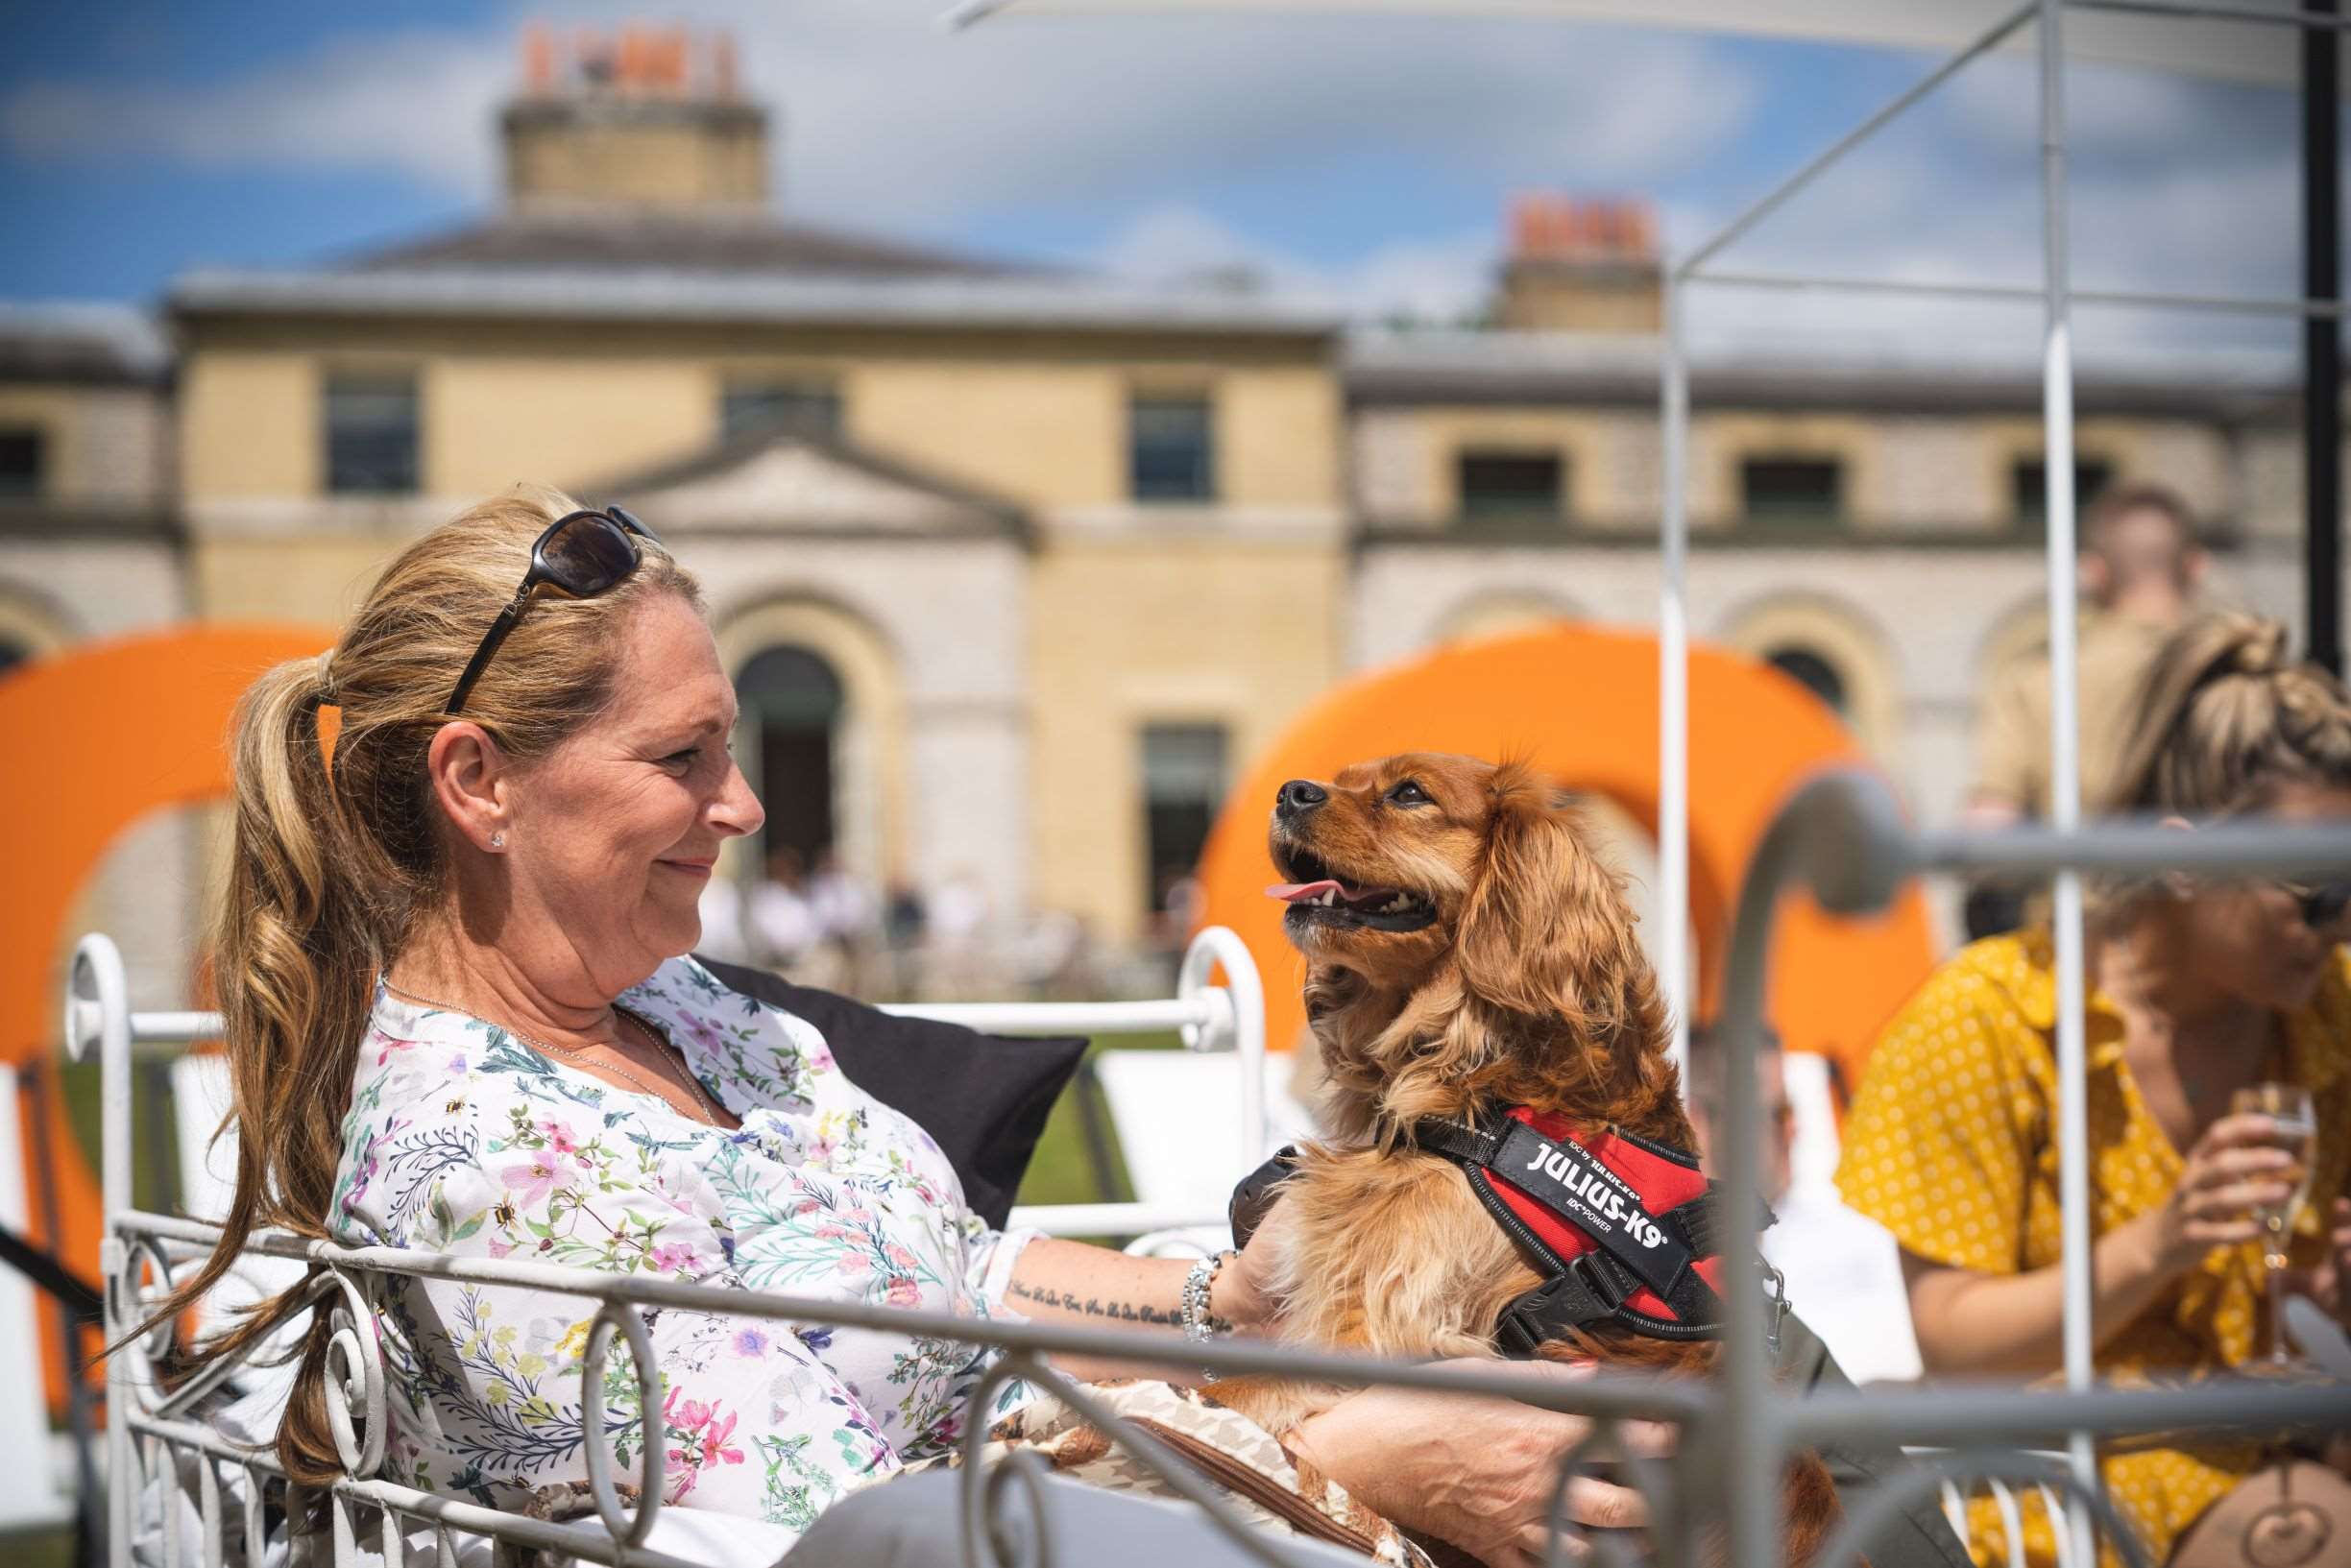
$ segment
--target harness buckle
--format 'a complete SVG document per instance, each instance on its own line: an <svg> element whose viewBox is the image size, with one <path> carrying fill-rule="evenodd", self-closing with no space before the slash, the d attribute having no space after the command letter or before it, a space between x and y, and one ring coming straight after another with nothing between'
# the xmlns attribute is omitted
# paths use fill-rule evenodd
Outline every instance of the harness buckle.
<svg viewBox="0 0 2351 1568"><path fill-rule="evenodd" d="M1506 1357L1522 1360L1534 1356L1540 1346L1563 1331L1616 1315L1625 1298L1603 1269L1590 1266L1592 1253L1570 1260L1563 1269L1511 1303L1502 1314L1496 1329L1496 1343Z"/></svg>
<svg viewBox="0 0 2351 1568"><path fill-rule="evenodd" d="M1780 1353L1783 1324L1792 1307L1786 1293L1783 1272L1764 1260L1759 1259L1771 1291L1771 1315L1767 1331L1767 1350L1775 1359Z"/></svg>

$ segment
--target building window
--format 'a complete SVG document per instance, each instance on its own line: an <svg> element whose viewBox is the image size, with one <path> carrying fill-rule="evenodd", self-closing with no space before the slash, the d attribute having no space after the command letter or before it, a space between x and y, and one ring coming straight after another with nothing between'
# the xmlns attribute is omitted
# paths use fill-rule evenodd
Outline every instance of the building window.
<svg viewBox="0 0 2351 1568"><path fill-rule="evenodd" d="M1830 524L1844 518L1843 465L1834 458L1776 456L1745 459L1741 465L1742 506L1745 517L1753 521L1787 524Z"/></svg>
<svg viewBox="0 0 2351 1568"><path fill-rule="evenodd" d="M1146 815L1146 890L1151 911L1167 910L1171 899L1193 875L1224 792L1227 730L1216 724L1147 725L1141 733L1141 758Z"/></svg>
<svg viewBox="0 0 2351 1568"><path fill-rule="evenodd" d="M1558 518L1565 512L1565 468L1559 453L1544 451L1470 450L1460 453L1457 466L1458 487L1462 516L1470 519L1501 518Z"/></svg>
<svg viewBox="0 0 2351 1568"><path fill-rule="evenodd" d="M818 379L735 382L724 389L721 401L722 439L730 441L764 430L796 430L828 438L838 437L841 427L841 399L836 386Z"/></svg>
<svg viewBox="0 0 2351 1568"><path fill-rule="evenodd" d="M1136 396L1129 401L1129 463L1131 495L1138 502L1206 502L1214 498L1214 458L1210 401L1205 397Z"/></svg>
<svg viewBox="0 0 2351 1568"><path fill-rule="evenodd" d="M1776 646L1764 655L1765 662L1800 683L1842 717L1848 714L1849 692L1842 673L1831 661L1812 649L1797 644Z"/></svg>
<svg viewBox="0 0 2351 1568"><path fill-rule="evenodd" d="M18 498L37 496L42 490L46 453L44 432L28 426L0 428L0 498Z"/></svg>
<svg viewBox="0 0 2351 1568"><path fill-rule="evenodd" d="M328 378L326 391L327 488L330 494L412 494L419 489L418 392L414 375L339 375Z"/></svg>
<svg viewBox="0 0 2351 1568"><path fill-rule="evenodd" d="M2034 526L2044 523L2047 518L2048 464L2042 457L2017 460L2011 468L2012 512L2019 523ZM2076 457L2074 494L2076 513L2089 506L2115 476L2113 465L2105 460Z"/></svg>

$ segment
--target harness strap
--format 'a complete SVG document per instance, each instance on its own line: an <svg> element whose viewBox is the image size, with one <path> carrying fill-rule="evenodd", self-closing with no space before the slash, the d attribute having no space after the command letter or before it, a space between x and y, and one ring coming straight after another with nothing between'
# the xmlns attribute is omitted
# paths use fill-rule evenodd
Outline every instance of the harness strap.
<svg viewBox="0 0 2351 1568"><path fill-rule="evenodd" d="M1418 1146L1461 1165L1481 1203L1546 1276L1540 1285L1513 1301L1496 1325L1497 1345L1507 1357L1530 1359L1544 1342L1597 1322L1612 1322L1651 1337L1681 1340L1716 1338L1725 1313L1720 1298L1691 1264L1715 1255L1730 1230L1717 1183L1661 1214L1640 1211L1672 1244L1663 1250L1682 1258L1669 1271L1631 1266L1640 1251L1610 1242L1611 1218L1596 1214L1564 1212L1551 1197L1538 1199L1596 1243L1574 1257L1563 1257L1503 1201L1490 1181L1490 1171L1503 1164L1523 1190L1530 1134L1544 1147L1562 1147L1513 1118L1475 1126L1429 1119L1414 1128ZM1665 1306L1670 1318L1628 1305L1643 1290ZM1651 1151L1686 1161L1688 1157L1647 1145ZM1760 1223L1774 1222L1766 1206ZM1515 1137L1514 1158L1504 1155Z"/></svg>
<svg viewBox="0 0 2351 1568"><path fill-rule="evenodd" d="M1710 1179L1704 1193L1656 1217L1660 1224L1685 1244L1692 1258L1716 1256L1725 1238L1722 1188ZM1415 1127L1415 1140L1422 1149L1441 1154L1467 1167L1491 1167L1499 1156L1510 1123L1506 1122L1500 1130L1467 1126L1430 1118ZM1757 1229L1770 1228L1778 1219L1771 1208L1757 1198Z"/></svg>

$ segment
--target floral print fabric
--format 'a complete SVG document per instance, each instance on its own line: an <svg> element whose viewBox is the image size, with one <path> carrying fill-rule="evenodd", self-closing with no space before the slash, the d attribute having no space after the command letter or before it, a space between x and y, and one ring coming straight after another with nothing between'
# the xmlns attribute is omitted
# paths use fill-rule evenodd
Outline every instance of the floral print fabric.
<svg viewBox="0 0 2351 1568"><path fill-rule="evenodd" d="M669 1037L708 1091L742 1122L735 1131L685 1120L656 1098L618 1090L533 1049L497 1025L379 992L357 1069L329 1224L338 1241L694 1280L711 1288L710 1312L643 1312L665 1383L649 1424L666 1449L666 1503L743 1513L799 1532L840 1494L947 1451L958 1435L963 1402L991 1353L952 1342L728 1315L725 1291L750 1289L983 1316L1008 1315L1002 1298L1025 1234L998 1235L964 1208L956 1173L927 1133L850 1082L808 1023L730 991L691 959L677 959L618 1001ZM596 1303L588 1298L510 1287L395 1280L380 1311L391 1413L384 1476L422 1488L520 1510L538 1487L586 1476L580 1369ZM640 1393L625 1343L616 1337L603 1382L605 1433L624 1480L639 1461Z"/></svg>

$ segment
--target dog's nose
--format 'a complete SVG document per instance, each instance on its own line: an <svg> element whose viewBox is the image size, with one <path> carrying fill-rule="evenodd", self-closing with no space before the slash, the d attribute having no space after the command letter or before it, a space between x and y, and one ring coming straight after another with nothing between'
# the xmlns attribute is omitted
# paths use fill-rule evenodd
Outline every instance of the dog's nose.
<svg viewBox="0 0 2351 1568"><path fill-rule="evenodd" d="M1277 811L1287 815L1300 814L1323 804L1328 798L1327 792L1320 785L1305 780L1291 780L1282 786L1277 795Z"/></svg>

